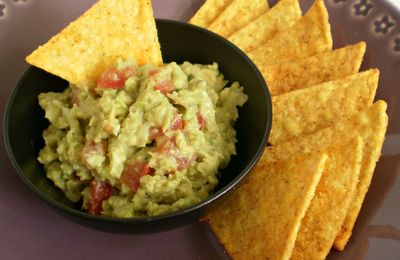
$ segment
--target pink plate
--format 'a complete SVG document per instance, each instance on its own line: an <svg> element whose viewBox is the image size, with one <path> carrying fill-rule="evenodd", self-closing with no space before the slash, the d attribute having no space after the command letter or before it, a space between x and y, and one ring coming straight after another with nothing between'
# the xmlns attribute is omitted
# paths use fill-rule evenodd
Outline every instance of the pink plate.
<svg viewBox="0 0 400 260"><path fill-rule="evenodd" d="M329 10L335 47L339 47L363 40L367 42L367 50L362 69L377 67L381 70L381 78L377 98L388 101L389 127L381 158L349 244L344 252L339 253L334 251L329 255L329 259L400 259L400 157L400 50L400 11L385 0L324 0ZM148 235L119 235L104 233L83 227L57 214L30 192L17 176L5 153L4 146L0 145L1 176L0 183L0 259L186 259L229 259L224 250L206 224L195 223L181 228L163 233ZM8 96L16 81L28 66L23 58L39 44L44 42L93 4L96 0L76 1L54 0L0 0L0 106L2 115ZM173 19L186 21L198 8L204 0L153 0L156 17ZM311 0L300 0L304 11L311 5Z"/></svg>

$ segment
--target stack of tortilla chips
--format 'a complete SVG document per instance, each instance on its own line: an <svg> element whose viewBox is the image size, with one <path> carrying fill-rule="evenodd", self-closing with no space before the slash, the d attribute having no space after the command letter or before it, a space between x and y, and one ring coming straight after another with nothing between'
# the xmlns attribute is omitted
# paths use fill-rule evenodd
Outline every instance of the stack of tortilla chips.
<svg viewBox="0 0 400 260"><path fill-rule="evenodd" d="M268 146L260 160L244 182L225 202L208 216L210 226L233 259L325 259L333 245L337 250L343 250L347 244L372 178L376 163L379 158L388 122L385 101L377 101L373 103L379 80L379 70L375 69L359 72L366 46L364 42L333 50L328 14L323 0L316 0L312 6L303 16L297 0L281 0L270 9L265 1L251 0L206 0L204 4L189 22L206 28L225 37L244 51L259 68L268 85L273 104L273 123Z"/></svg>
<svg viewBox="0 0 400 260"><path fill-rule="evenodd" d="M248 54L264 75L273 98L273 124L269 141L271 146L267 147L260 161L237 191L209 216L210 225L231 256L236 259L325 259L332 246L342 251L350 237L372 177L380 153L388 122L384 100L373 103L378 83L379 71L375 69L359 72L366 46L363 42L333 50L327 11L322 0L316 0L312 7L302 16L298 0L281 0L270 9L265 0L207 0L189 22L205 27L227 38ZM100 0L83 15L26 58L29 63L67 80L77 86L92 85L103 70L119 59L137 61L138 65L149 63L163 64L150 0Z"/></svg>

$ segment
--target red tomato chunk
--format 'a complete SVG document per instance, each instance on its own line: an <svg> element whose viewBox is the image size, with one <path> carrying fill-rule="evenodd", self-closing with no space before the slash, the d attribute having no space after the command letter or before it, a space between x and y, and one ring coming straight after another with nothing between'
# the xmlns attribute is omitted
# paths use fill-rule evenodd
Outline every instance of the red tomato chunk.
<svg viewBox="0 0 400 260"><path fill-rule="evenodd" d="M165 95L174 90L175 88L171 80L163 80L165 81L158 82L156 86L154 88L155 90L159 90L161 93Z"/></svg>
<svg viewBox="0 0 400 260"><path fill-rule="evenodd" d="M132 191L136 192L140 187L140 179L144 176L148 175L152 175L154 173L154 169L150 168L147 162L141 161L136 161L128 164L122 173L120 179L122 183L129 187Z"/></svg>
<svg viewBox="0 0 400 260"><path fill-rule="evenodd" d="M89 163L88 161L90 157L96 154L101 154L105 155L107 153L108 147L108 142L109 141L105 140L100 141L102 142L96 143L92 141L87 141L81 152L81 160L84 165L88 168L91 169L92 167Z"/></svg>
<svg viewBox="0 0 400 260"><path fill-rule="evenodd" d="M112 186L109 184L105 182L93 180L92 181L90 185L90 190L91 196L90 207L89 211L94 214L100 214L102 210L102 203L103 201L108 199L112 194Z"/></svg>
<svg viewBox="0 0 400 260"><path fill-rule="evenodd" d="M199 129L202 130L205 128L205 123L206 123L204 118L202 114L199 112L197 112L197 120L199 125Z"/></svg>
<svg viewBox="0 0 400 260"><path fill-rule="evenodd" d="M183 121L181 117L177 117L172 123L170 127L170 129L174 131L176 130L180 130L184 128Z"/></svg>
<svg viewBox="0 0 400 260"><path fill-rule="evenodd" d="M154 78L154 77L159 71L159 69L154 69L150 70L148 74L150 78Z"/></svg>
<svg viewBox="0 0 400 260"><path fill-rule="evenodd" d="M164 135L163 131L161 127L151 127L149 133L149 139L152 140L157 140L164 136Z"/></svg>
<svg viewBox="0 0 400 260"><path fill-rule="evenodd" d="M195 158L190 159L182 155L178 149L176 145L176 141L173 139L169 139L166 137L162 138L161 138L157 141L157 145L155 149L156 152L164 154L175 160L178 166L178 170L182 170L187 168L191 166L194 161Z"/></svg>
<svg viewBox="0 0 400 260"><path fill-rule="evenodd" d="M105 88L122 89L125 85L125 81L130 77L135 75L136 73L136 68L134 67L127 67L121 70L118 70L114 67L112 67L103 72L103 73L99 78L97 82L98 86Z"/></svg>

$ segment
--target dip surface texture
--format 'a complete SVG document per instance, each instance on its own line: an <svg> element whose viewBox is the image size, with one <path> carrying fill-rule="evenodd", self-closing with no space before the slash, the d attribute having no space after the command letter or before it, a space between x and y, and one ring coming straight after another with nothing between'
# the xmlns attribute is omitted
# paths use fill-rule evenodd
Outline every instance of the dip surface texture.
<svg viewBox="0 0 400 260"><path fill-rule="evenodd" d="M39 104L45 111L45 116L51 123L43 134L45 146L40 152L38 159L44 166L48 177L74 202L83 201L83 208L90 213L119 217L152 216L170 213L197 204L209 196L218 182L219 169L226 167L235 151L236 135L233 125L238 116L237 107L243 105L247 100L242 87L236 82L225 88L227 82L219 71L217 64L207 65L199 65L186 62L181 65L174 63L166 64L161 67L149 65L138 67L129 62L118 61L116 66L108 69L99 77L96 88L92 89L70 85L63 93L43 93L39 95Z"/></svg>

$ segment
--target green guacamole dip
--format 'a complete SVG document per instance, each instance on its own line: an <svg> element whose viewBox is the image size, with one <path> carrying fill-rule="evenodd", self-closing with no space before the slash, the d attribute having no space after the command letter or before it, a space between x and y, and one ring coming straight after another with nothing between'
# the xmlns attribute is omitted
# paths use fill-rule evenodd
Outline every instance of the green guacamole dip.
<svg viewBox="0 0 400 260"><path fill-rule="evenodd" d="M227 82L219 71L217 64L207 65L199 65L186 62L181 65L172 63L157 67L150 65L139 67L127 62L118 61L116 66L108 69L100 76L94 89L71 86L61 93L43 93L39 95L39 104L45 111L46 118L50 121L50 125L44 132L45 147L41 150L38 159L44 166L48 177L73 202L83 201L83 208L90 213L118 217L154 216L173 212L197 204L209 196L218 182L219 169L226 167L231 157L235 152L236 132L232 126L238 116L237 107L243 105L247 99L242 87L236 82L225 88Z"/></svg>

